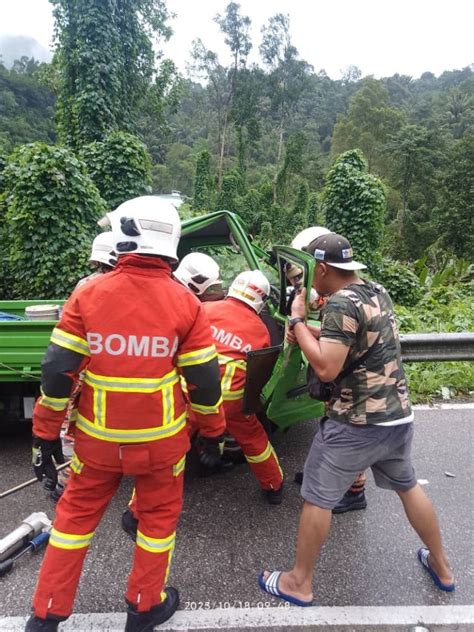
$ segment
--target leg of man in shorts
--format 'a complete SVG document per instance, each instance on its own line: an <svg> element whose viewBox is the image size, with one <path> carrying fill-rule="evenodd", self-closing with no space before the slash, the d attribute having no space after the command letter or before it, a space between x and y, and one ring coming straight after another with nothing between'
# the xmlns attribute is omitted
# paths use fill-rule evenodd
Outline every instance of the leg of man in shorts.
<svg viewBox="0 0 474 632"><path fill-rule="evenodd" d="M300 519L294 568L278 577L278 591L296 598L304 602L309 602L313 599L312 582L316 560L329 532L331 521L331 512L357 475L371 467L377 486L395 491L401 499L409 521L430 552L429 564L444 584L453 583L453 577L441 541L441 536L436 515L431 502L417 482L411 460L411 445L413 434L413 423L387 427L372 425L357 426L323 418L305 463L302 489L301 493L305 501ZM271 574L266 570L262 576L265 581Z"/></svg>

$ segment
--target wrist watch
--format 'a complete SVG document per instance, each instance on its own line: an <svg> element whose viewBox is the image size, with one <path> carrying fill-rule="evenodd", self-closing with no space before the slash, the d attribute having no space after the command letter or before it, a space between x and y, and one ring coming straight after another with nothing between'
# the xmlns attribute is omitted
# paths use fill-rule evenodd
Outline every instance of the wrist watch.
<svg viewBox="0 0 474 632"><path fill-rule="evenodd" d="M290 331L293 331L296 324L301 322L302 323L304 324L305 323L305 319L301 317L293 317L295 318L290 318L288 322L289 322L289 327Z"/></svg>

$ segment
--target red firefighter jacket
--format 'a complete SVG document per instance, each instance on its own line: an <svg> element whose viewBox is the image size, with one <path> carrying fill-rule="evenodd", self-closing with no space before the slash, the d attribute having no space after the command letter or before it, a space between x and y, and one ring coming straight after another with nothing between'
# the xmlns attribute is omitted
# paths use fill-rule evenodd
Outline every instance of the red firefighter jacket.
<svg viewBox="0 0 474 632"><path fill-rule="evenodd" d="M176 463L190 447L186 427L186 404L181 387L178 370L182 372L187 383L191 408L195 413L197 425L204 436L217 436L224 431L225 422L222 410L217 358L208 319L195 296L172 279L169 265L160 258L138 255L123 255L114 271L90 281L74 292L65 305L61 319L51 337L51 342L42 365L42 396L35 406L33 428L34 434L50 440L58 436L74 378L83 369L84 378L76 422L76 453L81 461L106 468L116 469L127 445L147 443L151 468Z"/></svg>
<svg viewBox="0 0 474 632"><path fill-rule="evenodd" d="M266 326L253 309L241 301L233 298L228 298L222 301L202 303L210 322L212 333L218 353L221 377L222 395L224 401L235 400L243 397L246 375L246 356L249 351L270 346L270 336Z"/></svg>

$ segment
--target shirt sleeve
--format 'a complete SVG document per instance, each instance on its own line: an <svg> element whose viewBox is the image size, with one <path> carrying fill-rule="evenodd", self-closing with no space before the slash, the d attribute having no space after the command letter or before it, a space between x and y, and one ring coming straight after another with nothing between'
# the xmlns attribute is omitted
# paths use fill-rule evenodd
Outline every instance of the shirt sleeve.
<svg viewBox="0 0 474 632"><path fill-rule="evenodd" d="M355 343L360 320L360 315L355 305L348 297L342 296L337 296L329 300L325 305L324 310L321 327L320 338L328 342L333 342L341 344L351 348Z"/></svg>

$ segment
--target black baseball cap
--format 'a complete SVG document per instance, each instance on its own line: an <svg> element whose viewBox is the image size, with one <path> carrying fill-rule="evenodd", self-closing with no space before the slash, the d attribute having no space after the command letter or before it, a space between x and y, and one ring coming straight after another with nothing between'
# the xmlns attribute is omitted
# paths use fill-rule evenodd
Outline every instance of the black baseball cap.
<svg viewBox="0 0 474 632"><path fill-rule="evenodd" d="M363 264L353 260L353 251L349 241L344 236L333 233L326 235L322 235L311 242L304 250L312 254L317 261L323 262L334 267L346 270L361 270L367 267Z"/></svg>

